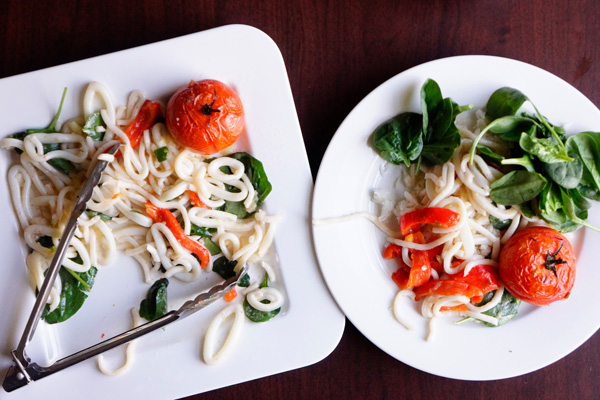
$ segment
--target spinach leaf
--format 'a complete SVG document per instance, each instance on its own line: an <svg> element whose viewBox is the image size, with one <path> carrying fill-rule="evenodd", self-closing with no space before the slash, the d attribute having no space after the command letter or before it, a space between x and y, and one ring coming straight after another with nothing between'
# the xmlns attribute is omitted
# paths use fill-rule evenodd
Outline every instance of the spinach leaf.
<svg viewBox="0 0 600 400"><path fill-rule="evenodd" d="M530 129L531 125L536 122L527 117L513 116L504 116L494 120L483 129L481 131L475 139L472 145L470 153L470 163L472 163L479 142L484 135L489 132L500 134L504 140L518 142L522 133Z"/></svg>
<svg viewBox="0 0 600 400"><path fill-rule="evenodd" d="M543 162L548 164L565 161L570 162L574 160L569 156L566 148L560 147L550 139L532 137L526 133L522 133L519 142L521 148L528 153L535 156Z"/></svg>
<svg viewBox="0 0 600 400"><path fill-rule="evenodd" d="M498 318L498 325L494 325L483 321L479 321L485 325L491 327L497 327L502 325L514 318L517 315L521 300L513 296L509 291L505 289L502 296L501 300L499 304L487 311L483 312L483 314ZM488 302L484 299L485 303L481 304L482 305ZM493 296L494 292L489 292Z"/></svg>
<svg viewBox="0 0 600 400"><path fill-rule="evenodd" d="M262 163L257 159L245 152L238 152L229 156L243 163L245 167L245 172L257 193L257 208L261 205L272 190L272 186L267 176Z"/></svg>
<svg viewBox="0 0 600 400"><path fill-rule="evenodd" d="M486 146L482 145L477 145L477 149L482 157L487 161L495 162L499 163L505 159L505 157L493 151L493 150Z"/></svg>
<svg viewBox="0 0 600 400"><path fill-rule="evenodd" d="M425 141L430 141L433 135L434 128L436 124L436 119L440 120L444 104L443 105L444 100L439 85L433 79L427 79L421 88L420 94L422 115L422 131L425 137Z"/></svg>
<svg viewBox="0 0 600 400"><path fill-rule="evenodd" d="M38 238L37 241L40 245L46 248L53 249L55 249L55 246L54 246L52 237L50 236L45 235Z"/></svg>
<svg viewBox="0 0 600 400"><path fill-rule="evenodd" d="M243 287L249 287L250 285L250 277L248 273L245 273L240 279L238 283L238 286Z"/></svg>
<svg viewBox="0 0 600 400"><path fill-rule="evenodd" d="M269 278L268 273L265 273L263 280L260 284L259 287L260 288L268 287Z"/></svg>
<svg viewBox="0 0 600 400"><path fill-rule="evenodd" d="M443 98L438 84L433 80L427 79L421 88L420 93L421 108L422 114L411 112L402 113L392 118L377 128L373 135L373 144L379 151L380 156L390 163L410 165L414 161L419 168L422 161L430 165L443 164L449 160L460 143L460 133L454 123L457 115L471 108L473 106L459 106L450 98Z"/></svg>
<svg viewBox="0 0 600 400"><path fill-rule="evenodd" d="M229 260L224 256L215 260L212 267L213 271L218 274L224 279L228 279L233 277L236 275L235 268L238 262L235 260Z"/></svg>
<svg viewBox="0 0 600 400"><path fill-rule="evenodd" d="M542 169L546 176L564 188L571 189L578 187L583 174L583 165L578 156L574 156L572 161L564 161L552 163L546 163L542 164Z"/></svg>
<svg viewBox="0 0 600 400"><path fill-rule="evenodd" d="M281 308L278 308L272 311L268 312L261 311L256 309L250 305L246 298L245 298L243 303L243 307L245 315L249 319L253 322L266 322L274 317L280 312ZM267 305L270 301L265 299L260 302Z"/></svg>
<svg viewBox="0 0 600 400"><path fill-rule="evenodd" d="M85 213L90 219L96 216L100 216L100 217L103 221L107 221L112 220L112 217L106 214L99 212L91 210L86 210Z"/></svg>
<svg viewBox="0 0 600 400"><path fill-rule="evenodd" d="M24 140L24 138L30 134L39 133L57 133L56 124L61 113L67 90L66 87L63 92L58 110L53 119L46 128L36 129L28 129L24 132L21 132L10 135L8 137ZM59 171L67 175L75 168L72 162L68 160L60 158L53 158L48 160L48 163ZM56 143L48 143L43 145L44 154L60 149L60 144ZM19 154L23 151L17 149Z"/></svg>
<svg viewBox="0 0 600 400"><path fill-rule="evenodd" d="M564 233L573 231L577 229L582 225L574 219L581 219L584 220L587 218L587 208L589 208L589 203L575 190L566 191L553 182L549 183L540 194L538 203L539 215L553 228ZM571 196L572 198L569 202L573 204L570 207L573 214L574 218L568 213L567 204L565 203L564 196Z"/></svg>
<svg viewBox="0 0 600 400"><path fill-rule="evenodd" d="M82 129L85 134L95 140L102 140L104 137L104 132L100 132L96 129L99 127L106 127L102 118L100 112L95 112L90 115L87 119Z"/></svg>
<svg viewBox="0 0 600 400"><path fill-rule="evenodd" d="M89 292L93 285L97 270L95 267L91 267L87 272L75 272L70 270L65 267L61 267L59 271L59 278L61 279L62 287L59 304L57 308L50 312L47 304L41 316L49 324L64 322L75 314L82 306L87 296L86 292Z"/></svg>
<svg viewBox="0 0 600 400"><path fill-rule="evenodd" d="M503 165L519 165L523 167L528 171L532 173L536 172L535 171L535 168L531 159L529 155L524 153L521 157L517 158L505 159L501 161L502 166Z"/></svg>
<svg viewBox="0 0 600 400"><path fill-rule="evenodd" d="M217 231L217 229L216 228L212 228L200 227L199 226L192 223L191 224L190 235L199 236L206 238L209 238L213 236L211 235Z"/></svg>
<svg viewBox="0 0 600 400"><path fill-rule="evenodd" d="M536 214L532 205L531 202L526 202L521 204L520 203L519 207L524 216L530 218L534 217Z"/></svg>
<svg viewBox="0 0 600 400"><path fill-rule="evenodd" d="M411 161L416 160L420 154L423 146L422 125L422 116L416 113L407 112L394 117L380 126L376 131L374 135L373 142L375 147L380 150L380 156L390 163L397 164L405 163L408 167Z"/></svg>
<svg viewBox="0 0 600 400"><path fill-rule="evenodd" d="M587 227L600 232L600 228L594 226L586 222L587 216L588 215L587 210L590 206L588 202L574 189L568 190L559 189L561 190L561 198L564 204L565 213L566 213L568 217L573 223Z"/></svg>
<svg viewBox="0 0 600 400"><path fill-rule="evenodd" d="M573 154L578 157L583 165L583 170L581 180L582 185L590 188L589 192L600 191L600 133L596 132L581 132L567 138L566 145L567 149Z"/></svg>
<svg viewBox="0 0 600 400"><path fill-rule="evenodd" d="M500 219L491 215L489 215L489 219L491 223L493 228L500 230L502 230L507 229L510 225L512 221L511 219Z"/></svg>
<svg viewBox="0 0 600 400"><path fill-rule="evenodd" d="M222 251L219 245L214 242L209 238L205 238L204 241L204 246L209 252L211 256L219 255Z"/></svg>
<svg viewBox="0 0 600 400"><path fill-rule="evenodd" d="M424 144L421 155L428 165L437 165L442 164L450 160L456 149L460 144L460 133L452 121L451 127L442 133L436 133L434 139L429 143Z"/></svg>
<svg viewBox="0 0 600 400"><path fill-rule="evenodd" d="M498 204L507 205L517 205L533 199L546 187L547 180L539 173L522 170L516 170L507 174L495 181L490 186L490 196L491 200Z"/></svg>
<svg viewBox="0 0 600 400"><path fill-rule="evenodd" d="M167 146L164 146L154 150L154 153L156 157L159 162L163 162L167 160L168 156L169 150Z"/></svg>
<svg viewBox="0 0 600 400"><path fill-rule="evenodd" d="M528 99L523 93L516 89L508 87L504 87L496 90L490 97L486 105L486 115L489 120L494 120L506 116L516 115L519 110Z"/></svg>
<svg viewBox="0 0 600 400"><path fill-rule="evenodd" d="M49 160L48 161L48 165L49 164L61 172L66 175L69 175L71 171L75 168L74 164L70 161L65 159L59 158L54 158Z"/></svg>
<svg viewBox="0 0 600 400"><path fill-rule="evenodd" d="M216 209L222 211L228 212L228 213L236 215L240 219L244 219L251 215L246 209L242 202L235 202L226 200L224 204Z"/></svg>
<svg viewBox="0 0 600 400"><path fill-rule="evenodd" d="M243 152L238 152L229 156L243 163L245 168L245 173L248 177L256 191L256 197L257 201L256 205L257 209L264 201L273 188L266 174L263 166L261 162L247 153ZM224 211L235 215L239 218L242 219L246 218L254 213L254 211L248 212L242 202L225 201L223 205L217 208L217 210Z"/></svg>
<svg viewBox="0 0 600 400"><path fill-rule="evenodd" d="M147 293L146 298L141 301L140 305L139 316L149 321L152 321L166 314L168 310L167 297L167 289L169 282L167 278L161 278L153 283Z"/></svg>

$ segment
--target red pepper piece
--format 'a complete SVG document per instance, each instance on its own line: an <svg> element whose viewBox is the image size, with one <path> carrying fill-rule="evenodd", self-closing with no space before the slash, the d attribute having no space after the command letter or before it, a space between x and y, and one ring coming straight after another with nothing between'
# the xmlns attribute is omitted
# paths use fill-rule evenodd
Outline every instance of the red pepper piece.
<svg viewBox="0 0 600 400"><path fill-rule="evenodd" d="M391 277L402 290L417 287L429 281L431 273L430 257L428 251L417 250L411 249L410 251L412 262L412 267L409 269L399 256L400 268ZM425 239L420 231L415 232L415 233L407 235L404 240L422 244L425 243ZM399 255L401 255L401 247Z"/></svg>
<svg viewBox="0 0 600 400"><path fill-rule="evenodd" d="M384 259L392 259L401 257L402 249L402 247L395 244L389 244L385 249L383 255Z"/></svg>
<svg viewBox="0 0 600 400"><path fill-rule="evenodd" d="M225 294L224 299L225 301L230 302L234 300L237 296L237 292L235 287L233 287L229 292Z"/></svg>
<svg viewBox="0 0 600 400"><path fill-rule="evenodd" d="M209 207L201 201L201 200L196 192L191 190L188 190L188 194L191 202L193 206L207 209L211 207Z"/></svg>
<svg viewBox="0 0 600 400"><path fill-rule="evenodd" d="M145 130L150 129L156 120L161 110L161 104L155 101L146 100L143 104L138 113L133 121L124 132L128 137L132 148L136 148L139 144Z"/></svg>
<svg viewBox="0 0 600 400"><path fill-rule="evenodd" d="M154 205L149 201L146 202L146 214L152 219L154 223L164 222L169 230L171 231L177 240L182 246L196 255L200 260L202 268L205 268L208 263L210 258L208 250L201 245L196 241L193 240L188 237L173 214L168 209L160 208Z"/></svg>
<svg viewBox="0 0 600 400"><path fill-rule="evenodd" d="M470 270L468 275L464 276L462 272L437 280L431 280L420 286L414 289L415 296L415 300L419 300L425 296L434 294L447 296L458 295L463 295L469 298L476 303L482 301L484 294L488 292L499 288L499 280L498 273L495 268L489 265L478 265Z"/></svg>
<svg viewBox="0 0 600 400"><path fill-rule="evenodd" d="M447 228L453 226L458 223L460 218L459 214L446 208L432 207L428 208L418 209L405 214L400 217L399 221L401 229L401 233L405 236L411 232L415 226L420 226L420 224L434 224L443 228Z"/></svg>

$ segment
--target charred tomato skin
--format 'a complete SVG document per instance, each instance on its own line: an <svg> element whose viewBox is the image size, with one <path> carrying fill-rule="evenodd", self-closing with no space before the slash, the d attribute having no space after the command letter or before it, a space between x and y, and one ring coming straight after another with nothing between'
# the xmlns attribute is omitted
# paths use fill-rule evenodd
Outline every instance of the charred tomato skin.
<svg viewBox="0 0 600 400"><path fill-rule="evenodd" d="M501 250L499 261L499 271L501 279L511 294L524 301L538 305L547 305L558 300L566 298L572 289L575 279L576 256L571 244L562 234L552 228L544 227L530 227L519 232L510 238ZM553 264L555 271L551 268L547 268L549 255L554 255L554 259L560 261Z"/></svg>
<svg viewBox="0 0 600 400"><path fill-rule="evenodd" d="M209 79L198 81L191 81L189 85L181 88L174 93L167 104L165 116L167 126L172 136L179 144L199 153L207 155L214 154L230 146L237 140L244 128L245 123L243 106L239 96L234 90L222 82L216 80Z"/></svg>

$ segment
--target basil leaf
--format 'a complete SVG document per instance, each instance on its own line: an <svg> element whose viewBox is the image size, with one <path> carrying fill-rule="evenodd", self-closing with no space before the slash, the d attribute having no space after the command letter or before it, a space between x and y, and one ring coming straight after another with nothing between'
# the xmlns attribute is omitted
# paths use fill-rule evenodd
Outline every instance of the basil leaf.
<svg viewBox="0 0 600 400"><path fill-rule="evenodd" d="M490 186L490 196L491 200L498 204L507 205L515 205L523 203L533 199L543 190L546 185L547 181L541 174L522 170L516 170L507 174L495 181Z"/></svg>
<svg viewBox="0 0 600 400"><path fill-rule="evenodd" d="M224 256L215 260L212 267L213 271L218 274L224 279L228 279L233 277L236 275L235 268L238 262L235 260L229 260Z"/></svg>
<svg viewBox="0 0 600 400"><path fill-rule="evenodd" d="M153 283L153 284L148 291L145 300L144 298L140 304L139 316L149 321L152 321L166 314L168 310L167 297L167 289L169 282L167 278L161 278Z"/></svg>
<svg viewBox="0 0 600 400"><path fill-rule="evenodd" d="M245 297L243 305L244 312L247 318L256 323L261 322L266 322L274 317L280 312L281 308L278 308L272 311L268 312L261 311L256 309L250 305ZM269 300L261 300L261 303L265 304L269 304Z"/></svg>
<svg viewBox="0 0 600 400"><path fill-rule="evenodd" d="M156 157L159 162L163 162L167 160L168 156L169 150L167 146L164 146L154 150L154 153Z"/></svg>
<svg viewBox="0 0 600 400"><path fill-rule="evenodd" d="M82 129L85 134L95 140L103 140L105 132L96 130L99 127L106 127L102 118L100 112L95 112L90 115L87 119Z"/></svg>

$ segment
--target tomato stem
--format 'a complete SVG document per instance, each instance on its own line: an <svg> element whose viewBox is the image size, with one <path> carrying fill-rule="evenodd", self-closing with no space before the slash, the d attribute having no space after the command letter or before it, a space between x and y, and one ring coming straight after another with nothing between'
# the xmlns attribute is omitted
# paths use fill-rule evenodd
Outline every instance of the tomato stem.
<svg viewBox="0 0 600 400"><path fill-rule="evenodd" d="M215 102L216 102L217 96L216 89L212 88L214 89L214 94L213 99L211 104L205 104L201 109L201 113L202 111L203 115L208 116L210 117L213 113L217 112L221 112L220 111L219 109L214 109L212 108ZM208 127L210 127L210 118L208 122Z"/></svg>
<svg viewBox="0 0 600 400"><path fill-rule="evenodd" d="M548 250L546 257L545 264L545 268L553 272L556 277L557 277L556 265L566 263L566 261L560 258L555 258L559 255L558 254L562 248L565 240L561 240L561 242L557 250L553 253L551 254Z"/></svg>

